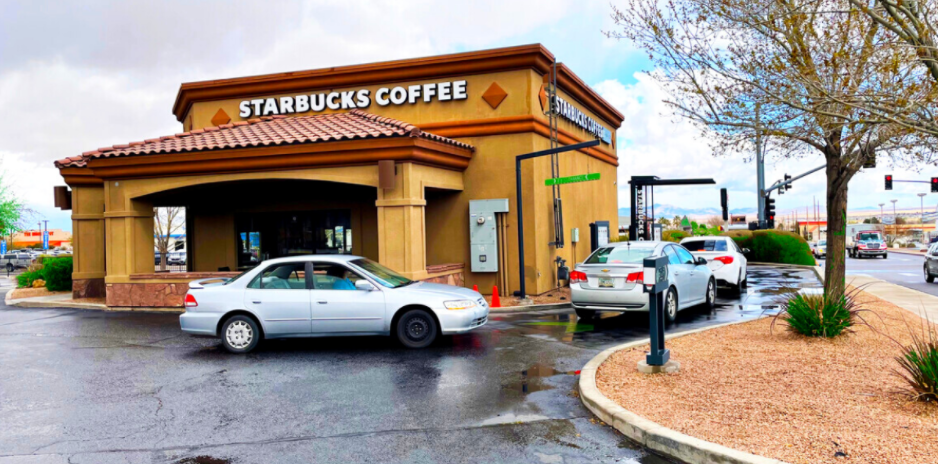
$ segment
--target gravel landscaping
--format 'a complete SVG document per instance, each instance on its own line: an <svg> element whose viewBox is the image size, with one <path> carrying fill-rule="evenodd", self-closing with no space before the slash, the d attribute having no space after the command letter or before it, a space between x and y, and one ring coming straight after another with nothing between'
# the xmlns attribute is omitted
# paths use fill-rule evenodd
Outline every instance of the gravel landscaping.
<svg viewBox="0 0 939 464"><path fill-rule="evenodd" d="M681 363L680 373L649 376L638 373L635 364L645 356L648 346L614 353L598 370L597 385L602 393L628 410L681 433L743 451L792 463L935 463L939 457L937 404L911 401L905 393L906 383L893 372L898 366L893 357L901 352L895 343L864 325L856 325L853 332L833 339L809 338L789 333L781 323L770 331L771 318L747 322L674 339L666 344L673 358ZM859 299L876 314L862 314L874 327L905 344L911 341L905 319L915 331L921 328L919 317L884 301L863 293Z"/></svg>

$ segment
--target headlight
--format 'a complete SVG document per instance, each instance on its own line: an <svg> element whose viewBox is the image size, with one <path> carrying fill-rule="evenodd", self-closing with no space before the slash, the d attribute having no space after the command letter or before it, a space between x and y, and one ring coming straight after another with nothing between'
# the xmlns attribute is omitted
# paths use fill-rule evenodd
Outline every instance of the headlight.
<svg viewBox="0 0 939 464"><path fill-rule="evenodd" d="M472 300L453 300L451 301L445 301L444 306L449 310L460 310L472 308L476 306L476 303Z"/></svg>

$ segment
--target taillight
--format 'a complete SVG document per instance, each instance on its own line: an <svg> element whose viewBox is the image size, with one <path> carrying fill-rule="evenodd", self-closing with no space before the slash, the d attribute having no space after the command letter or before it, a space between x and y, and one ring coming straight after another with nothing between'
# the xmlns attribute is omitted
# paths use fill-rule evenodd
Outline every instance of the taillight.
<svg viewBox="0 0 939 464"><path fill-rule="evenodd" d="M733 263L734 259L732 256L722 256L714 258L715 261L718 261L725 265L727 265Z"/></svg>
<svg viewBox="0 0 939 464"><path fill-rule="evenodd" d="M574 270L570 272L570 278L569 283L576 283L587 282L587 275L583 272Z"/></svg>
<svg viewBox="0 0 939 464"><path fill-rule="evenodd" d="M643 282L643 272L639 271L641 272L636 272L628 274L626 280L627 283L635 283L642 284Z"/></svg>
<svg viewBox="0 0 939 464"><path fill-rule="evenodd" d="M198 304L195 298L192 294L188 293L187 293L185 297L185 306L188 307L196 307L199 305Z"/></svg>

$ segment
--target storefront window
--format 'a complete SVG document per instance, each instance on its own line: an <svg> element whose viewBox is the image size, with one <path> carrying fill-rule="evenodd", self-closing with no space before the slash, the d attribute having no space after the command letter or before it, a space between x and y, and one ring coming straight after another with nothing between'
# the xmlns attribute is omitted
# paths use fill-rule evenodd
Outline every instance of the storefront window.
<svg viewBox="0 0 939 464"><path fill-rule="evenodd" d="M318 210L314 211L256 213L238 214L236 218L239 242L239 251L238 264L240 269L256 266L262 260L280 257L316 254L345 254L352 253L351 210Z"/></svg>

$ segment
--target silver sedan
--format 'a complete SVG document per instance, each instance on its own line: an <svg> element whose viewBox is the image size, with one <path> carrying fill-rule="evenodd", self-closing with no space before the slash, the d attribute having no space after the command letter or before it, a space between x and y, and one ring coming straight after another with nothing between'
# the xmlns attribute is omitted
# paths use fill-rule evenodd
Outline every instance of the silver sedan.
<svg viewBox="0 0 939 464"><path fill-rule="evenodd" d="M327 256L315 255L275 259L262 262L257 267L231 279L207 279L191 282L185 298L186 312L180 316L181 329L186 333L219 337L227 351L243 354L254 349L262 339L332 336L393 335L405 346L411 348L426 348L440 335L464 333L484 325L488 320L489 306L479 293L465 288L410 280L376 262L361 257L344 255Z"/></svg>
<svg viewBox="0 0 939 464"><path fill-rule="evenodd" d="M669 287L665 296L665 315L669 321L675 321L678 311L703 303L713 308L716 296L716 283L705 259L695 257L681 245L669 242L634 241L617 243L599 248L582 263L576 265L570 275L571 297L572 304L579 318L589 318L595 316L597 311L648 311L649 294L643 292L643 259L652 256L665 256L669 258L668 271Z"/></svg>

